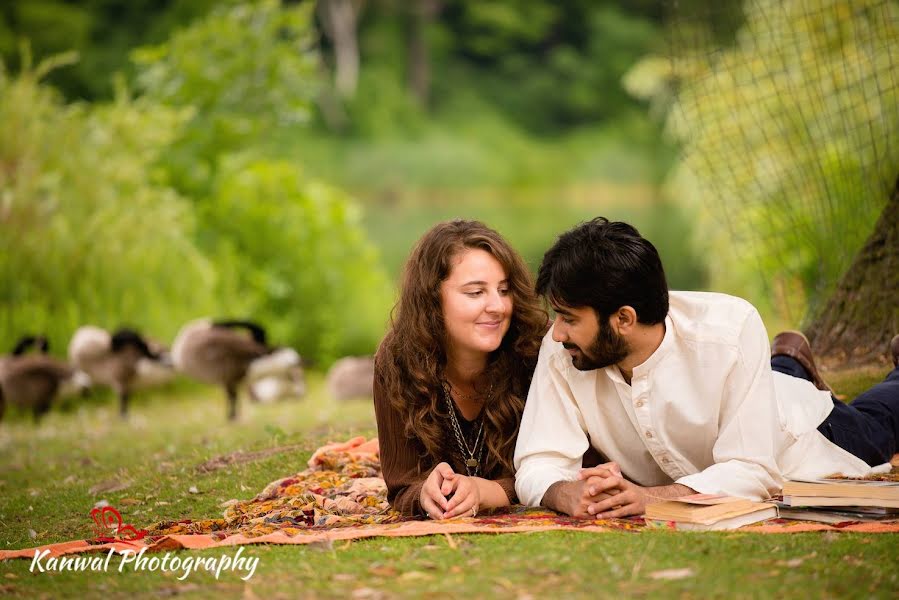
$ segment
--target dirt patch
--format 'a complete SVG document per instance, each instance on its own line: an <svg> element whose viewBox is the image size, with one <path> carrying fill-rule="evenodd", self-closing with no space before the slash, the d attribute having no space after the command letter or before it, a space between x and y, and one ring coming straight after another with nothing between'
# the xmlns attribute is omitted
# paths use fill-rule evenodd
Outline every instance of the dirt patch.
<svg viewBox="0 0 899 600"><path fill-rule="evenodd" d="M92 495L97 495L103 493L110 493L120 491L126 489L131 485L131 481L125 481L118 479L110 479L96 484L89 489L89 493Z"/></svg>
<svg viewBox="0 0 899 600"><path fill-rule="evenodd" d="M197 466L196 471L200 473L207 473L222 469L233 465L256 461L277 454L294 451L307 449L305 444L288 444L290 445L279 446L251 452L237 451L224 455L215 457Z"/></svg>

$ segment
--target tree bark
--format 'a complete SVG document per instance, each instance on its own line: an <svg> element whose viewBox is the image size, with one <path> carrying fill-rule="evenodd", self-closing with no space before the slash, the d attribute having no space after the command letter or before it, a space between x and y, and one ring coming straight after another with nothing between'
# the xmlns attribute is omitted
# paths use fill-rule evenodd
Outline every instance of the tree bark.
<svg viewBox="0 0 899 600"><path fill-rule="evenodd" d="M873 232L838 283L833 293L816 314L806 332L814 352L826 364L834 366L887 360L887 347L892 337L899 332L899 177Z"/></svg>

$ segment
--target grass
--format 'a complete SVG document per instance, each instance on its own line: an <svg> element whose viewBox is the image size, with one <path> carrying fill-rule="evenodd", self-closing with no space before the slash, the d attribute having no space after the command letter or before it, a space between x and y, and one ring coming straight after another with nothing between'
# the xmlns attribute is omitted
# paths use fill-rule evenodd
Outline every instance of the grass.
<svg viewBox="0 0 899 600"><path fill-rule="evenodd" d="M259 567L250 581L241 581L240 573L226 572L218 579L201 571L179 582L175 574L131 570L94 573L29 573L29 560L0 562L0 595L7 597L96 597L153 596L274 598L466 596L522 598L559 595L568 597L659 596L714 597L892 597L899 583L895 565L899 542L896 535L829 534L755 535L736 533L686 533L648 531L595 534L568 532L365 540L310 547L244 546L244 556L259 557ZM91 401L68 412L56 410L36 428L23 415L2 422L0 433L0 548L18 548L91 536L90 508L102 498L121 510L125 521L141 526L164 519L219 516L226 499L251 497L270 481L303 469L313 449L328 440L375 433L371 405L366 402L335 405L326 397L320 377L312 375L307 399L264 406L243 402L240 422L226 424L223 393L207 387L182 387L166 393L148 392L135 400L128 424L119 422L113 401ZM841 373L832 383L851 397L881 378L881 372L863 371ZM239 452L259 452L258 458L206 473L196 467L213 458ZM222 550L207 550L191 556L221 556ZM664 579L665 571L674 569L679 579ZM113 483L127 486L114 492Z"/></svg>

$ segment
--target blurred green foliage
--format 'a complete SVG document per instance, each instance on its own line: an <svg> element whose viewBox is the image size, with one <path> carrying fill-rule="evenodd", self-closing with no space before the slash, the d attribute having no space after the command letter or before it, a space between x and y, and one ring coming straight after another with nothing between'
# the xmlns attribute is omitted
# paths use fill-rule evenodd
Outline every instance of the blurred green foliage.
<svg viewBox="0 0 899 600"><path fill-rule="evenodd" d="M358 131L378 135L397 115L410 116L391 109L436 109L459 91L476 90L499 110L530 130L553 134L561 127L605 120L639 105L619 87L620 78L631 64L647 52L661 49L664 41L661 26L667 13L663 4L650 0L588 0L479 2L470 0L414 1L376 0L359 3L358 34L363 66L359 90L349 107L350 125ZM11 0L0 7L0 54L7 64L17 64L18 37L28 37L38 58L74 49L82 58L73 68L52 73L48 80L68 97L96 100L112 97L113 89L108 75L117 71L134 72L127 53L135 47L163 43L174 36L173 45L191 45L202 39L225 63L209 82L209 98L219 89L222 75L233 74L240 60L252 61L263 47L281 46L294 40L290 19L315 9L321 1L285 2L285 10L248 10L250 3L233 0ZM422 24L432 74L432 107L419 107L407 91L410 32L415 11L427 3L435 6L433 15ZM247 36L243 54L230 52L234 26L267 35ZM208 20L205 27L197 28L195 23L213 13L241 12L242 18ZM328 57L333 48L318 19L311 41L321 40ZM177 65L189 79L198 76L188 57ZM253 74L257 85L263 82L257 70L240 72ZM297 65L287 62L283 64L281 76ZM273 16L284 29L271 28ZM275 6L270 0L257 0L256 4ZM221 36L208 35L220 27ZM193 33L183 35L188 25ZM297 77L307 72L300 67Z"/></svg>
<svg viewBox="0 0 899 600"><path fill-rule="evenodd" d="M402 186L430 187L539 184L612 178L657 182L670 164L671 154L642 105L622 89L619 79L643 54L663 49L665 8L653 0L590 0L477 2L470 0L375 0L359 3L356 35L361 66L356 94L338 99L329 80L334 69L335 43L324 31L321 6L331 0L279 3L263 0L254 2L165 0L156 4L148 1L12 0L0 14L0 50L13 65L15 35L33 38L38 57L74 47L83 57L74 67L52 73L53 81L68 98L110 98L109 74L118 70L135 77L136 88L167 104L197 106L201 110L166 157L175 188L192 195L208 192L214 167L205 159L222 146L266 145L271 154L310 162L333 182L363 191ZM58 44L43 43L44 30L20 16L38 6L50 21L63 18L54 11L73 11L89 24L86 39L62 33ZM426 66L426 99L417 98L409 79L415 60ZM290 112L281 95L306 100ZM313 27L297 28L290 20L304 21L314 11ZM429 18L417 20L415 14L428 4L434 7ZM422 48L412 47L415 32L425 41ZM151 43L132 53L135 63L128 60L128 49ZM295 126L310 114L312 127ZM104 56L102 69L93 62L93 55ZM321 62L309 49L320 46Z"/></svg>
<svg viewBox="0 0 899 600"><path fill-rule="evenodd" d="M462 62L460 71L472 80L477 80L482 93L504 113L534 132L550 133L565 127L612 119L632 108L634 103L620 85L620 78L636 60L649 51L660 48L661 28L641 14L626 11L625 4L586 2L539 3L526 0L514 0L509 2L454 2L448 8L450 29L459 47L457 52L469 59ZM451 94L452 80L445 85L435 84L439 96Z"/></svg>
<svg viewBox="0 0 899 600"><path fill-rule="evenodd" d="M825 299L873 229L897 177L899 146L894 142L899 125L899 90L894 49L899 38L899 4L891 0L817 0L799 3L756 0L745 4L744 22L733 43L721 47L693 30L677 32L674 61L651 56L634 68L625 81L631 91L670 106L666 128L683 146L683 156L672 175L670 192L681 205L695 204L700 214L701 247L716 257L709 263L712 286L765 300L794 322Z"/></svg>
<svg viewBox="0 0 899 600"><path fill-rule="evenodd" d="M506 235L534 267L558 232L598 213L633 221L662 248L673 285L692 289L704 285L704 259L683 244L693 227L689 214L677 205L660 203L657 189L676 152L640 102L621 90L620 78L642 55L661 48L664 11L648 0L506 2L374 0L357 4L355 35L361 64L355 94L338 94L334 83L338 45L322 17L329 1L13 0L0 7L0 52L6 65L0 138L3 144L0 274L10 283L0 294L0 351L25 331L48 330L58 351L75 327L89 321L107 327L129 324L167 341L184 321L203 315L251 318L267 326L275 343L289 343L324 365L338 355L371 352L384 329L392 299L392 282L415 239L439 219L479 217ZM72 49L63 68L20 68L19 38L28 38L39 59Z"/></svg>
<svg viewBox="0 0 899 600"><path fill-rule="evenodd" d="M190 202L160 182L153 166L187 116L184 112L129 98L122 92L112 103L93 109L83 105L65 105L53 90L39 82L41 76L62 60L45 61L33 68L28 66L15 78L0 70L0 224L0 308L0 337L5 351L24 332L46 332L57 351L64 349L74 328L89 322L109 327L125 323L150 329L155 335L172 335L182 320L210 311L217 304L212 292L216 278L215 267L193 244L195 219Z"/></svg>
<svg viewBox="0 0 899 600"><path fill-rule="evenodd" d="M163 41L175 29L206 13L213 7L228 0L10 0L0 3L0 57L5 64L19 66L21 59L18 50L22 39L28 40L34 55L41 59L73 50L79 54L80 60L69 68L53 71L47 75L47 83L62 90L68 99L110 99L115 94L111 74L119 71L130 74L132 70L128 60L128 51L138 45Z"/></svg>
<svg viewBox="0 0 899 600"><path fill-rule="evenodd" d="M372 353L388 319L393 284L414 241L439 219L480 218L506 236L534 268L559 232L599 214L632 222L659 247L673 288L712 288L748 297L777 325L796 327L807 308L824 299L870 231L896 175L899 92L892 50L899 38L899 9L895 0L777 2L773 0L501 0L9 0L0 7L0 298L0 352L22 333L47 331L59 351L79 324L131 325L167 341L185 321L203 315L255 319L267 327L275 343L288 343L325 365L338 355Z"/></svg>
<svg viewBox="0 0 899 600"><path fill-rule="evenodd" d="M360 226L360 211L346 195L306 175L294 165L265 155L264 144L252 145L285 122L293 123L309 109L308 90L315 82L307 47L296 43L309 37L310 11L267 2L222 10L174 36L169 43L140 52L138 82L153 90L131 100L123 86L112 103L67 106L39 79L54 65L47 63L3 79L0 109L3 202L0 223L5 233L0 246L0 275L4 281L0 338L7 347L25 331L48 331L57 349L64 348L73 329L89 321L111 328L126 323L169 340L185 321L203 314L250 317L271 329L273 343L288 343L323 365L343 354L371 353L381 333L391 301L391 290L378 256ZM216 70L230 70L224 80Z"/></svg>
<svg viewBox="0 0 899 600"><path fill-rule="evenodd" d="M136 85L146 99L163 105L190 108L194 114L171 147L163 163L177 189L195 196L206 195L214 184L218 158L230 152L261 145L276 130L307 122L319 82L317 54L313 42L311 4L284 7L276 0L264 0L256 3L221 7L176 33L162 44L140 48L132 54L137 67Z"/></svg>
<svg viewBox="0 0 899 600"><path fill-rule="evenodd" d="M341 191L306 177L292 164L282 161L249 160L236 156L225 161L212 195L198 204L201 246L223 266L220 294L226 301L227 313L250 315L271 327L272 339L295 347L301 354L326 364L342 355L370 353L382 333L392 299L391 288L374 247L370 244L360 224L360 211Z"/></svg>
<svg viewBox="0 0 899 600"><path fill-rule="evenodd" d="M461 217L482 220L505 236L536 274L544 253L564 230L597 216L596 203L598 198L604 198L602 216L631 223L657 247L663 259L669 283L674 289L696 289L702 287L706 278L704 262L688 242L692 232L692 224L686 214L676 205L656 202L650 186L635 187L607 184L582 187L551 187L460 192L455 190L441 195L431 194L427 206L413 199L408 203L398 198L398 204L379 211L369 211L367 217L374 241L381 250L395 280L399 278L400 270L415 241L437 221Z"/></svg>

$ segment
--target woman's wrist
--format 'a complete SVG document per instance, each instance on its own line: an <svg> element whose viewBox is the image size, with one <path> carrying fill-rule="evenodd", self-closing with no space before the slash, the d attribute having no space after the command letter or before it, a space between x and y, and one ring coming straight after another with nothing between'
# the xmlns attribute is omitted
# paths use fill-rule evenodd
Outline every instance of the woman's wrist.
<svg viewBox="0 0 899 600"><path fill-rule="evenodd" d="M472 477L473 481L478 489L480 500L480 508L496 508L510 505L509 504L508 496L500 484L493 480L490 480L479 477Z"/></svg>

